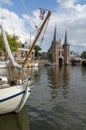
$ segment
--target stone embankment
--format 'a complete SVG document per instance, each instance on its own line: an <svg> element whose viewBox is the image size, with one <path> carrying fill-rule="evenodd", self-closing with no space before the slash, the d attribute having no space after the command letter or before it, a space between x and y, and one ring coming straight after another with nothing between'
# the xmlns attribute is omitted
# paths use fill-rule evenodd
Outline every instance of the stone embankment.
<svg viewBox="0 0 86 130"><path fill-rule="evenodd" d="M48 64L49 60L47 59L40 59L39 62L39 66L46 66L44 65Z"/></svg>

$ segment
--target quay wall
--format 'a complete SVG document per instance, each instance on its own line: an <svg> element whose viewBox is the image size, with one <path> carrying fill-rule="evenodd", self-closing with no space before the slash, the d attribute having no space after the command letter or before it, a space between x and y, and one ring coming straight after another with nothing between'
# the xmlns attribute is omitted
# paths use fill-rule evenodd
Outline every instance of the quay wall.
<svg viewBox="0 0 86 130"><path fill-rule="evenodd" d="M39 66L46 66L44 65L48 64L49 60L47 59L40 59L39 62Z"/></svg>

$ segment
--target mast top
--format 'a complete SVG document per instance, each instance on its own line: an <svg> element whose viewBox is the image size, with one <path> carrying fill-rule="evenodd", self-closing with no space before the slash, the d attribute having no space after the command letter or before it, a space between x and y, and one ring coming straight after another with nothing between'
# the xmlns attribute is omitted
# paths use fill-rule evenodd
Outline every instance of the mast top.
<svg viewBox="0 0 86 130"><path fill-rule="evenodd" d="M56 41L56 24L55 26L54 32L53 41Z"/></svg>
<svg viewBox="0 0 86 130"><path fill-rule="evenodd" d="M67 30L66 29L65 34L64 44L68 44L67 34Z"/></svg>

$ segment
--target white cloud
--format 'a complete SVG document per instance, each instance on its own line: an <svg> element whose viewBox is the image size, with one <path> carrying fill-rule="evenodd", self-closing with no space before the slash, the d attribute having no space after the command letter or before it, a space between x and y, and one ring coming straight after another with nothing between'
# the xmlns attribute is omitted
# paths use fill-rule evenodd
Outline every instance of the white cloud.
<svg viewBox="0 0 86 130"><path fill-rule="evenodd" d="M0 9L0 12L2 12L2 15L0 21L1 22L3 23L6 33L7 32L10 34L15 34L21 38L19 39L23 42L28 39L26 38L28 37L27 34L27 30L25 28L25 23L24 19L20 18L18 15L13 12L10 12L6 9Z"/></svg>
<svg viewBox="0 0 86 130"><path fill-rule="evenodd" d="M24 14L20 17L16 14L15 13L3 8L0 8L1 15L2 15L0 19L0 23L2 22L4 26L5 31L12 35L13 34L17 34L15 35L19 36L19 40L23 43L25 43L27 40L28 44L30 42L30 38L31 36L31 41L33 41L35 33L34 34L32 33L36 31L37 33L37 28L36 30L35 25L37 25L41 22L38 23L39 16L36 14L38 14L38 10L33 12L33 14L34 15L30 16L26 14Z"/></svg>
<svg viewBox="0 0 86 130"><path fill-rule="evenodd" d="M79 1L71 0L58 0L58 2L65 8L59 8L54 12L52 14L50 21L49 29L52 33L50 37L54 38L53 37L53 35L52 37L54 31L52 32L52 29L53 28L54 28L56 22L57 27L58 37L62 39L63 43L64 38L64 34L66 29L68 30L68 42L69 42L71 47L77 46L77 48L75 48L75 52L76 51L79 53L81 53L81 50L86 49L86 12L85 14L86 10L86 5L81 5L77 3L75 3Z"/></svg>
<svg viewBox="0 0 86 130"><path fill-rule="evenodd" d="M81 6L78 2L78 0L57 0L58 3L59 1L60 6L55 11L55 13L53 10L49 23L49 27L48 25L47 31L45 35L45 38L42 44L42 47L44 51L47 51L49 48L51 44L53 38L54 28L56 23L57 29L58 39L62 38L62 44L64 41L64 36L66 28L68 31L68 41L71 47L72 48L76 51L80 53L84 50L82 49L86 49L86 12L86 4L82 5ZM36 25L39 25L40 21L39 20L39 11L37 10L33 11L31 17L25 14L23 14L21 18L16 14L5 9L3 9L5 27L6 31L10 32L12 34L14 29L16 35L20 36L22 41L24 42L25 40L29 39L30 35L35 29L34 23ZM34 37L34 35L32 35L32 40ZM40 39L39 42L37 43L40 43Z"/></svg>
<svg viewBox="0 0 86 130"><path fill-rule="evenodd" d="M74 5L75 4L71 4L73 5L73 10L68 9L68 7L65 11L63 8L60 8L54 12L52 12L52 13L49 24L48 29L46 33L45 38L42 44L42 48L47 51L47 48L48 50L50 46L53 38L54 29L55 23L57 27L57 29L58 39L62 38L62 44L64 41L64 36L66 28L68 31L68 41L72 49L73 47L78 53L82 53L80 52L84 50L82 49L86 49L86 35L85 37L86 33L86 15L85 11L86 9L86 5L82 5L82 6L78 4ZM34 20L37 24L38 18L38 11L34 11Z"/></svg>
<svg viewBox="0 0 86 130"><path fill-rule="evenodd" d="M57 0L57 1L60 5L61 6L67 8L73 8L77 1L78 0Z"/></svg>

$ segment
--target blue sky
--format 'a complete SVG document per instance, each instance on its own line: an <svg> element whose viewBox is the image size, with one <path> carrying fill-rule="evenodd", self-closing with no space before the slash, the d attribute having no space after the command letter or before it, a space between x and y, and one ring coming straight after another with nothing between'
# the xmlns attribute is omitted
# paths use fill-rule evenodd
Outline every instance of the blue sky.
<svg viewBox="0 0 86 130"><path fill-rule="evenodd" d="M41 0L41 3L40 0L35 0L37 1L33 0L29 1L31 0L27 1L29 0L10 0L11 2L11 4L6 5L8 4L4 4L4 8L5 7L11 11L13 11L19 15L20 15L27 10L29 10L27 11L31 14L33 10L37 10L37 9L42 7L43 8L53 10L55 10L56 6L57 8L57 4L56 0Z"/></svg>
<svg viewBox="0 0 86 130"><path fill-rule="evenodd" d="M4 27L7 32L11 34L16 33L16 35L19 35L20 39L23 43L29 39L30 35L30 33L32 33L35 28L34 27L34 22L37 26L40 22L39 17L39 8L41 7L46 9L50 9L52 12L52 13L47 30L44 41L43 40L42 47L41 45L43 51L47 51L49 48L51 44L53 38L54 28L56 23L57 29L57 37L62 40L62 43L64 43L64 37L65 31L67 28L68 34L68 41L70 45L71 50L73 50L78 53L80 54L82 51L86 50L86 0L40 0L4 0L0 0L0 4L1 4L3 8L0 8L0 14L1 15L5 18L3 19L0 17L0 21L3 21L5 27ZM39 41L38 40L37 44L40 44L40 38ZM32 35L32 40L34 39L34 35Z"/></svg>

